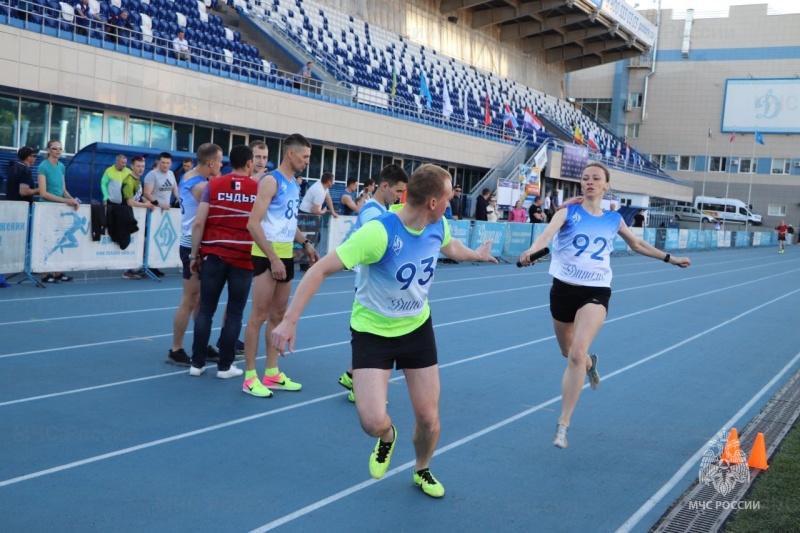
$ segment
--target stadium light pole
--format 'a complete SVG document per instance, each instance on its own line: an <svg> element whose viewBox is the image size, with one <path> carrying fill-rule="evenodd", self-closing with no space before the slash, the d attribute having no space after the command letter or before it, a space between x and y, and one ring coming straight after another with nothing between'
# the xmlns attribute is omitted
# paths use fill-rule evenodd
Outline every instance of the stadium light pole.
<svg viewBox="0 0 800 533"><path fill-rule="evenodd" d="M705 156L705 162L706 162L703 175L703 179L701 197L705 197L705 190L706 180L708 168L709 146L710 141L712 137L711 128L708 128L706 147ZM700 216L699 226L698 230L702 230L702 216ZM702 213L703 203L701 203L699 208ZM679 165L680 167L680 160Z"/></svg>
<svg viewBox="0 0 800 533"><path fill-rule="evenodd" d="M730 176L731 162L733 150L733 144L735 141L735 133L736 129L734 125L734 132L729 144L730 144L729 156L727 162L726 182L725 205L725 209L724 214L728 213L727 212L727 205L729 193ZM725 234L726 216L723 216L723 222L722 224L723 238ZM707 166L709 161L706 161Z"/></svg>
<svg viewBox="0 0 800 533"><path fill-rule="evenodd" d="M751 195L752 191L753 175L753 164L755 160L756 142L757 132L759 131L757 125L756 126L753 142L753 147L749 170L750 176L748 193L747 206L748 212L750 209ZM750 216L746 215L746 232L749 231L749 217ZM740 163L740 171L741 169L741 161Z"/></svg>

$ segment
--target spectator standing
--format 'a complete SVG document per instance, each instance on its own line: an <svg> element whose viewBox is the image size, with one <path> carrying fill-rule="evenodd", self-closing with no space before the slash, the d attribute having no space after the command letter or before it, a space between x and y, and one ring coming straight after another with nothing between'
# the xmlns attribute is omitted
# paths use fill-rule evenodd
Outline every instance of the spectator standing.
<svg viewBox="0 0 800 533"><path fill-rule="evenodd" d="M496 196L492 195L490 198L489 203L487 207L487 222L497 222L500 216L499 211L497 205L497 201Z"/></svg>
<svg viewBox="0 0 800 533"><path fill-rule="evenodd" d="M34 163L39 150L26 146L19 149L17 153L19 160L13 163L8 170L7 181L6 199L16 201L25 201L32 203L35 195L39 192L34 186L31 167Z"/></svg>
<svg viewBox="0 0 800 533"><path fill-rule="evenodd" d="M110 40L119 44L126 44L126 41L130 38L131 32L134 29L129 19L129 13L127 9L122 9L119 13L111 16L106 25L106 31L109 35Z"/></svg>
<svg viewBox="0 0 800 533"><path fill-rule="evenodd" d="M101 188L104 205L109 203L119 205L123 205L123 198L122 189L125 178L130 175L131 170L127 168L127 158L123 153L116 156L115 164L105 170L101 180Z"/></svg>
<svg viewBox="0 0 800 533"><path fill-rule="evenodd" d="M549 213L551 207L552 199L552 193L548 192L545 196L543 203L543 210L545 213Z"/></svg>
<svg viewBox="0 0 800 533"><path fill-rule="evenodd" d="M189 61L191 56L190 51L190 47L188 42L185 37L185 32L182 30L178 30L177 35L173 40L173 50L175 53L177 59L185 61Z"/></svg>
<svg viewBox="0 0 800 533"><path fill-rule="evenodd" d="M363 194L356 197L356 191L358 187L358 178L348 178L346 187L341 197L340 202L341 205L340 210L340 215L351 215L358 214L365 199Z"/></svg>
<svg viewBox="0 0 800 533"><path fill-rule="evenodd" d="M517 200L514 206L509 215L508 222L519 222L523 223L527 222L528 218L527 214L525 210L522 206L522 200Z"/></svg>
<svg viewBox="0 0 800 533"><path fill-rule="evenodd" d="M162 152L158 158L156 168L152 170L146 175L143 188L144 198L164 211L169 211L173 196L177 202L180 197L177 185L177 181L173 173L170 169L172 162L172 155L168 152ZM152 268L150 271L160 277L164 276L164 273L158 269Z"/></svg>
<svg viewBox="0 0 800 533"><path fill-rule="evenodd" d="M168 152L162 152L158 157L156 168L150 171L145 177L143 191L145 199L164 210L169 210L172 202L172 198L179 199L179 194L176 177L170 169L172 162L172 155Z"/></svg>
<svg viewBox="0 0 800 533"><path fill-rule="evenodd" d="M487 215L488 201L490 194L490 190L487 188L483 188L481 195L477 197L476 202L475 220L482 221L487 221Z"/></svg>
<svg viewBox="0 0 800 533"><path fill-rule="evenodd" d="M151 210L155 210L156 206L143 198L141 178L145 169L145 160L143 156L136 156L132 158L130 170L123 179L121 190L122 201L127 205L131 207L142 207ZM140 279L141 275L132 269L128 269L121 276L126 279ZM119 155L117 161L119 162Z"/></svg>
<svg viewBox="0 0 800 533"><path fill-rule="evenodd" d="M542 200L541 196L536 196L533 203L529 209L529 218L531 223L542 223L546 222L546 216L542 209Z"/></svg>
<svg viewBox="0 0 800 533"><path fill-rule="evenodd" d="M63 148L59 140L50 140L47 145L47 158L38 165L38 189L41 202L63 203L78 210L80 202L71 196L67 190L65 182L65 166L59 161ZM57 272L53 274L45 273L41 280L46 283L53 283L59 281L69 282L74 279L70 276Z"/></svg>
<svg viewBox="0 0 800 533"><path fill-rule="evenodd" d="M450 202L452 213L452 220L460 220L465 218L465 197L462 196L462 188L460 185L456 185L453 190L453 196Z"/></svg>
<svg viewBox="0 0 800 533"><path fill-rule="evenodd" d="M333 203L328 190L333 184L335 176L331 173L324 173L320 179L308 189L300 204L299 212L309 214L322 215L328 212L334 217L339 217L334 208ZM327 207L322 207L323 201Z"/></svg>
<svg viewBox="0 0 800 533"><path fill-rule="evenodd" d="M84 35L88 35L88 30L91 26L92 22L97 22L102 23L102 19L100 18L99 13L95 13L91 7L88 0L79 0L74 6L74 16L78 27L76 29L79 34Z"/></svg>
<svg viewBox="0 0 800 533"><path fill-rule="evenodd" d="M295 77L295 88L299 88L303 87L307 88L310 87L312 78L312 69L313 63L309 61L298 71Z"/></svg>
<svg viewBox="0 0 800 533"><path fill-rule="evenodd" d="M633 227L638 227L643 228L644 226L645 221L644 210L639 210L636 215L634 215L632 228Z"/></svg>
<svg viewBox="0 0 800 533"><path fill-rule="evenodd" d="M194 161L191 157L187 157L182 160L182 166L176 171L174 173L177 185L180 185L181 178L188 172L191 171L194 166Z"/></svg>
<svg viewBox="0 0 800 533"><path fill-rule="evenodd" d="M203 191L192 228L192 248L189 256L191 271L200 274L200 306L195 323L190 376L200 376L204 371L213 317L223 290L227 286L228 300L219 343L219 361L217 365L217 377L224 379L241 376L244 372L235 365L235 346L240 333L243 313L250 291L253 274L253 264L249 255L253 242L246 226L258 191L258 184L251 177L253 162L253 151L246 145L236 145L230 151L231 173L211 180Z"/></svg>

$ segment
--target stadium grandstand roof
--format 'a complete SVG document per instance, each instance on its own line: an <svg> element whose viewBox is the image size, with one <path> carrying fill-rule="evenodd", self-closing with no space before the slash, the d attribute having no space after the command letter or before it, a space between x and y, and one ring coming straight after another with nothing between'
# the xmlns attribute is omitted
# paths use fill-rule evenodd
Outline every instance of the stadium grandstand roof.
<svg viewBox="0 0 800 533"><path fill-rule="evenodd" d="M471 13L473 30L498 25L501 41L507 42L520 40L523 51L530 53L544 52L547 63L563 62L567 72L595 66L649 53L655 39L655 26L622 0L441 0L440 11L445 15L467 10Z"/></svg>

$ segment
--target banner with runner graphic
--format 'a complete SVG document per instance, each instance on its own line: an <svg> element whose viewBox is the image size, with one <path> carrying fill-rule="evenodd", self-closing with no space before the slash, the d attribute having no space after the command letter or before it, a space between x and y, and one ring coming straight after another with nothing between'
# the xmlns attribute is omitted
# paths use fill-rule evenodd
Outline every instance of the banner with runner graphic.
<svg viewBox="0 0 800 533"><path fill-rule="evenodd" d="M326 254L332 252L341 244L355 231L355 227L357 220L357 216L347 216L341 215L337 218L330 217L328 228L328 234Z"/></svg>
<svg viewBox="0 0 800 533"><path fill-rule="evenodd" d="M475 249L487 241L492 241L491 250L491 254L496 257L502 255L505 239L505 227L506 223L476 221L474 225L472 236L472 240L470 248Z"/></svg>
<svg viewBox="0 0 800 533"><path fill-rule="evenodd" d="M139 230L131 235L131 242L124 251L106 235L102 235L99 241L92 241L91 207L87 205L80 205L78 210L60 203L36 203L34 207L32 227L33 239L31 250L31 267L34 272L43 272L103 269L126 269L142 267L145 246L144 231L146 220L146 208L133 208Z"/></svg>

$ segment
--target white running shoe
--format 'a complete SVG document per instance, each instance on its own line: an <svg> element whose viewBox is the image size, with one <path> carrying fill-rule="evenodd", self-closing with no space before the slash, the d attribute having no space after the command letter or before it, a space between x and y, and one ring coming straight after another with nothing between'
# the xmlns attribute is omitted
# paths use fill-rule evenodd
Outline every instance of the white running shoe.
<svg viewBox="0 0 800 533"><path fill-rule="evenodd" d="M226 379L243 376L244 372L243 370L237 367L234 362L229 369L224 371L220 370L217 371L217 378Z"/></svg>
<svg viewBox="0 0 800 533"><path fill-rule="evenodd" d="M557 424L557 428L553 442L554 446L563 449L567 448L568 444L567 434L568 426L561 424Z"/></svg>

